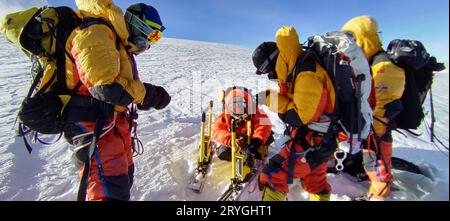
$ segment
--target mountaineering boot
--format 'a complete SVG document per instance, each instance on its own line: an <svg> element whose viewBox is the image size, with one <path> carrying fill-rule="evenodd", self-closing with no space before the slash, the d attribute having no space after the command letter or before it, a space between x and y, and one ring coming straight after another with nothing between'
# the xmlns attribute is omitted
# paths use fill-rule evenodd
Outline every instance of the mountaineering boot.
<svg viewBox="0 0 450 221"><path fill-rule="evenodd" d="M271 188L267 187L265 187L263 192L262 201L286 201L286 198L287 194L285 193L273 190Z"/></svg>
<svg viewBox="0 0 450 221"><path fill-rule="evenodd" d="M390 183L388 182L382 182L372 181L368 192L371 200L383 200L390 195Z"/></svg>
<svg viewBox="0 0 450 221"><path fill-rule="evenodd" d="M269 145L265 145L261 146L258 150L259 155L260 157L258 158L262 159L265 159L267 157L269 149Z"/></svg>
<svg viewBox="0 0 450 221"><path fill-rule="evenodd" d="M313 194L309 194L309 200L312 201L330 201L331 195L331 193L329 192L327 193L321 193Z"/></svg>
<svg viewBox="0 0 450 221"><path fill-rule="evenodd" d="M220 145L216 150L217 156L220 160L227 161L231 162L231 149L223 145Z"/></svg>
<svg viewBox="0 0 450 221"><path fill-rule="evenodd" d="M368 192L364 194L364 195L356 197L353 199L351 200L354 201L384 201L384 198L378 198L374 197L371 193Z"/></svg>

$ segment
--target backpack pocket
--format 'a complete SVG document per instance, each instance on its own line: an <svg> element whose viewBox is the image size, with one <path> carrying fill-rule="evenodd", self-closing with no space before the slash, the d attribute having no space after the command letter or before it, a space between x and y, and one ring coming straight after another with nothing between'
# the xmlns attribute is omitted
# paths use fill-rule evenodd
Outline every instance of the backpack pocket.
<svg viewBox="0 0 450 221"><path fill-rule="evenodd" d="M62 102L56 94L50 93L45 93L43 94L39 94L33 97L28 97L23 101L19 111L18 117L21 123L31 129L39 133L44 134L60 134L62 131L62 122L61 111L63 106Z"/></svg>

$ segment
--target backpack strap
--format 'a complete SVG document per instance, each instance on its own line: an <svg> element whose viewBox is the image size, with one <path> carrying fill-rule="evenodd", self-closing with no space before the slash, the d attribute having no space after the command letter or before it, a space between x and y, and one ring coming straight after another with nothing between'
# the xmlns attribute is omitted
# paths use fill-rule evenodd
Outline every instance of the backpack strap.
<svg viewBox="0 0 450 221"><path fill-rule="evenodd" d="M312 49L306 49L303 54L299 56L297 60L296 65L293 70L288 76L287 82L288 81L289 82L290 92L292 93L294 92L295 84L296 79L301 72L309 71L314 72L316 71L316 62L314 62L319 60L315 57L317 56L315 53Z"/></svg>
<svg viewBox="0 0 450 221"><path fill-rule="evenodd" d="M58 22L56 26L52 27L51 33L56 44L54 57L56 60L56 74L57 82L61 82L56 85L52 88L62 94L69 94L69 91L66 84L66 54L74 64L74 59L67 51L65 47L67 39L75 28L79 25L80 19L72 9L68 7L63 6L61 7L55 7L54 9L58 15Z"/></svg>
<svg viewBox="0 0 450 221"><path fill-rule="evenodd" d="M102 117L100 112L95 114L99 114L96 119L95 125L94 128L94 132L91 143L89 146L89 148L87 152L86 150L87 158L88 159L85 163L82 174L77 196L77 201L85 201L86 199L87 191L88 179L90 175L91 157L94 153L94 152L97 148L97 144L100 138L102 131L103 127L105 124L105 120L103 116ZM99 178L103 179L103 176ZM101 166L99 168L101 171Z"/></svg>
<svg viewBox="0 0 450 221"><path fill-rule="evenodd" d="M121 41L117 33L111 23L101 18L95 18L90 17L86 18L83 18L81 23L79 27L82 30L88 28L89 26L98 24L101 25L105 25L109 27L113 32L116 37L116 43L115 41L116 47L117 51L118 50L120 49Z"/></svg>

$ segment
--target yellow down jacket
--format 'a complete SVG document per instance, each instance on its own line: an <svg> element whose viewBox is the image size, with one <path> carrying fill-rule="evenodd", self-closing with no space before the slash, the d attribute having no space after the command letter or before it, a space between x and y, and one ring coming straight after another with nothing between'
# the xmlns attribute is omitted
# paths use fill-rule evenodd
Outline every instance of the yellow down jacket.
<svg viewBox="0 0 450 221"><path fill-rule="evenodd" d="M305 67L301 67L299 73L287 94L281 94L275 91L271 91L269 96L267 96L266 102L271 111L288 116L293 116L297 115L303 125L318 121L323 114L334 112L335 93L333 85L325 70L317 63L313 60L309 60L309 66L305 62ZM302 48L299 42L299 38L296 30L292 27L282 27L276 33L277 46L280 52L275 67L278 77L279 83L284 84L289 83L288 78L295 67L297 59L302 55Z"/></svg>
<svg viewBox="0 0 450 221"><path fill-rule="evenodd" d="M369 101L372 105L374 118L375 117L382 120L387 124L390 120L385 116L386 110L386 105L391 103L400 99L404 91L405 85L405 74L404 70L397 66L388 59L387 58L382 48L382 44L378 35L378 29L377 22L372 18L368 16L360 16L352 19L345 24L341 30L350 32L355 36L357 43L363 50L371 66L373 81L372 95ZM374 120L374 124L375 130L378 136L382 136L386 131L386 125L377 120ZM385 59L380 59L380 57L385 57Z"/></svg>
<svg viewBox="0 0 450 221"><path fill-rule="evenodd" d="M87 27L75 29L70 35L66 44L66 50L71 54L75 61L75 63L66 55L66 82L69 89L74 88L80 79L83 85L78 89L78 93L86 96L90 96L108 103L116 105L116 111L123 111L128 104L133 103L141 103L146 93L143 83L139 80L135 63L133 56L125 49L129 44L127 41L128 37L128 33L122 11L119 7L115 6L112 0L77 0L76 3L79 9L76 13L82 18L101 18L110 23L114 30L103 24L94 24Z"/></svg>

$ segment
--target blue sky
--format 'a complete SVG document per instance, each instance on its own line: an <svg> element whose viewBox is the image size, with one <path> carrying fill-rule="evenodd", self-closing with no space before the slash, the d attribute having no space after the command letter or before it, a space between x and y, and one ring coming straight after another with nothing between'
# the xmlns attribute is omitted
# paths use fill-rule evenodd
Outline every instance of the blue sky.
<svg viewBox="0 0 450 221"><path fill-rule="evenodd" d="M283 25L295 26L300 35L301 41L305 41L308 36L333 30L339 30L346 21L355 16L362 15L371 15L377 19L385 47L391 39L402 38L416 39L422 41L430 52L448 63L449 45L449 0L376 0L342 0L338 1L326 0L319 1L313 0L280 0L276 1L262 0L144 0L137 1L123 0L115 0L115 3L124 9L132 3L143 2L152 5L159 10L164 24L167 28L163 36L169 37L241 45L253 48L263 41L274 40L276 30ZM51 5L67 5L75 7L74 0L48 0Z"/></svg>

